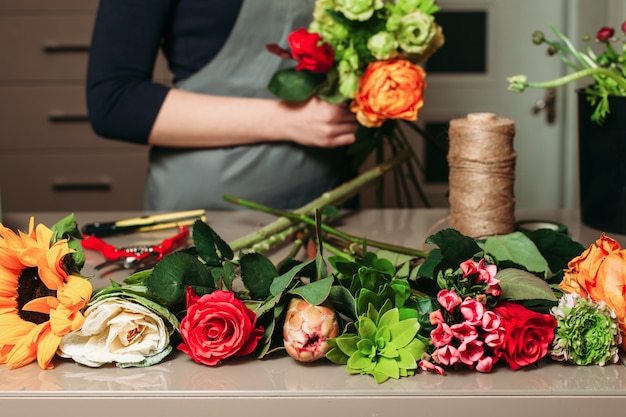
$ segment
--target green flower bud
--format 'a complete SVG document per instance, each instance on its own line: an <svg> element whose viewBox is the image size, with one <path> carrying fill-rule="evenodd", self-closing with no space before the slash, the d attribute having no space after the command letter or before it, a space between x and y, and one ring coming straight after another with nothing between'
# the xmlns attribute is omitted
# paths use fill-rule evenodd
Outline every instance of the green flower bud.
<svg viewBox="0 0 626 417"><path fill-rule="evenodd" d="M379 60L384 60L394 58L397 54L398 43L395 38L391 33L387 32L379 32L368 39L367 46L374 57Z"/></svg>
<svg viewBox="0 0 626 417"><path fill-rule="evenodd" d="M594 364L602 366L608 363L615 363L619 360L618 347L621 341L619 322L614 311L603 302L595 302L590 299L581 297L576 293L564 294L556 307L551 311L557 322L556 332L551 353L552 358L556 360L573 362L577 365L587 365Z"/></svg>

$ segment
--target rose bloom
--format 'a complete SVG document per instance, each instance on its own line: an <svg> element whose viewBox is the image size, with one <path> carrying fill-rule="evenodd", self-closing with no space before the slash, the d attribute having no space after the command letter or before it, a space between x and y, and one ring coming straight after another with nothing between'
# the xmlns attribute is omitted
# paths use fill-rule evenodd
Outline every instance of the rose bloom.
<svg viewBox="0 0 626 417"><path fill-rule="evenodd" d="M226 358L244 356L253 352L264 332L263 327L256 327L256 315L240 300L236 298L233 292L218 290L200 297L194 292L192 288L188 286L186 296L187 312L180 324L180 331L183 341L177 348L190 356L196 362L211 366L217 365Z"/></svg>
<svg viewBox="0 0 626 417"><path fill-rule="evenodd" d="M394 59L383 61L375 61L369 64L360 79L359 87L351 104L351 110L355 113L360 124L367 127L379 127L388 119L417 120L418 111L423 107L423 90L426 85L425 79L426 73L421 67L403 59Z"/></svg>
<svg viewBox="0 0 626 417"><path fill-rule="evenodd" d="M543 314L532 311L519 304L510 302L504 302L499 304L492 310L501 317L504 330L504 343L502 347L496 349L496 353L514 370L535 363L547 355L550 346L554 338L554 333L556 326L556 320L551 314Z"/></svg>
<svg viewBox="0 0 626 417"><path fill-rule="evenodd" d="M292 32L288 37L288 43L293 57L298 63L295 70L307 70L318 73L324 73L330 70L333 64L335 53L332 47L328 43L324 43L320 34L308 32L304 27Z"/></svg>
<svg viewBox="0 0 626 417"><path fill-rule="evenodd" d="M580 255L569 262L562 281L559 285L560 289L567 293L576 292L583 298L587 297L597 302L604 301L615 313L619 320L622 334L626 336L626 251L618 242L602 233L599 239ZM626 337L622 337L621 347L626 350Z"/></svg>
<svg viewBox="0 0 626 417"><path fill-rule="evenodd" d="M169 332L163 320L159 315L139 303L116 297L101 300L89 306L85 312L85 320L82 328L63 337L59 347L58 354L63 357L71 358L78 363L93 367L98 367L107 363L117 362L121 366L153 364L158 362L169 354Z"/></svg>

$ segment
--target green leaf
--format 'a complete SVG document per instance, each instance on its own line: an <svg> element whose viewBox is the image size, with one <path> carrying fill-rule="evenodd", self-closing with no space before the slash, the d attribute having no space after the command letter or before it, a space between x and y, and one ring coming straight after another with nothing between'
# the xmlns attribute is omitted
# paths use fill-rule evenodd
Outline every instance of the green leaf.
<svg viewBox="0 0 626 417"><path fill-rule="evenodd" d="M273 295L281 295L289 286L293 281L296 276L304 269L309 267L315 260L309 260L309 261L299 264L291 268L290 270L274 279L270 287L270 293Z"/></svg>
<svg viewBox="0 0 626 417"><path fill-rule="evenodd" d="M550 229L538 229L538 230L527 232L528 237L534 242L540 252L548 262L549 267L552 272L556 272L567 268L569 261L578 256L585 250L584 246L578 242L574 241L568 236Z"/></svg>
<svg viewBox="0 0 626 417"><path fill-rule="evenodd" d="M192 286L198 295L202 295L206 293L211 292L214 288L213 278L205 266L195 257L183 252L174 252L161 259L154 268L152 274L146 279L145 283L146 287L169 307L184 303L185 297L185 291L187 286Z"/></svg>
<svg viewBox="0 0 626 417"><path fill-rule="evenodd" d="M293 68L276 71L268 83L268 90L277 97L289 101L303 101L308 99L314 95L318 89L326 79L326 75L304 70L299 72Z"/></svg>
<svg viewBox="0 0 626 417"><path fill-rule="evenodd" d="M544 280L529 272L520 269L510 268L499 271L496 275L496 279L500 280L500 285L502 289L501 299L516 301L527 300L543 300L556 301L557 299L554 293L548 284Z"/></svg>
<svg viewBox="0 0 626 417"><path fill-rule="evenodd" d="M417 362L409 350L403 348L398 350L398 357L396 360L400 369L417 369Z"/></svg>
<svg viewBox="0 0 626 417"><path fill-rule="evenodd" d="M390 327L398 323L399 321L399 310L396 308L389 310L379 317L379 319L378 324L377 322L378 327L386 326L390 326Z"/></svg>
<svg viewBox="0 0 626 417"><path fill-rule="evenodd" d="M334 310L338 313L343 315L351 320L357 320L356 306L356 302L349 290L342 286L338 285L333 285L330 290L330 293L328 299L332 306Z"/></svg>
<svg viewBox="0 0 626 417"><path fill-rule="evenodd" d="M266 299L270 294L270 288L274 280L279 275L275 267L271 260L262 254L256 253L246 253L240 258L241 275L244 285L250 292L252 299Z"/></svg>
<svg viewBox="0 0 626 417"><path fill-rule="evenodd" d="M402 348L408 345L415 337L420 327L417 319L407 319L397 323L390 327L391 333L391 340L394 345L398 348Z"/></svg>
<svg viewBox="0 0 626 417"><path fill-rule="evenodd" d="M83 237L76 222L74 214L70 214L52 225L50 229L53 233L53 241L58 241L64 239L68 239L68 246L75 251L64 257L63 262L66 269L69 273L79 274L84 266L86 258L83 248L80 241Z"/></svg>
<svg viewBox="0 0 626 417"><path fill-rule="evenodd" d="M378 359L375 369L374 374L375 380L379 383L383 382L389 378L399 379L399 368L398 364L395 359L390 359L382 357ZM383 376L388 378L383 379L379 382L379 378ZM380 374L380 377L376 375L376 374Z"/></svg>
<svg viewBox="0 0 626 417"><path fill-rule="evenodd" d="M332 362L336 364L345 365L346 365L349 358L349 356L344 354L338 347L333 347L329 349L330 350L326 353L325 357Z"/></svg>
<svg viewBox="0 0 626 417"><path fill-rule="evenodd" d="M296 287L289 291L290 294L298 295L311 305L317 305L322 303L328 298L334 279L331 275L329 277L316 281L310 283L306 285Z"/></svg>
<svg viewBox="0 0 626 417"><path fill-rule="evenodd" d="M506 261L510 261L517 265L519 265L531 272L541 273L545 277L549 271L548 263L539 251L533 241L520 231L504 235L491 236L485 241L484 248L485 252L494 257L499 263Z"/></svg>
<svg viewBox="0 0 626 417"><path fill-rule="evenodd" d="M335 339L334 339L337 346L345 355L350 356L354 354L358 350L357 343L360 339L357 335L345 334Z"/></svg>
<svg viewBox="0 0 626 417"><path fill-rule="evenodd" d="M206 223L200 220L194 222L192 234L195 246L201 258L208 264L212 266L219 266L221 259L232 259L234 256L233 252L229 245Z"/></svg>
<svg viewBox="0 0 626 417"><path fill-rule="evenodd" d="M327 276L327 269L325 261L323 254L323 241L322 232L323 220L322 215L319 209L315 209L315 219L316 225L315 229L317 246L317 251L315 260L316 262L316 275L315 279L319 280L323 277Z"/></svg>
<svg viewBox="0 0 626 417"><path fill-rule="evenodd" d="M373 340L376 334L377 328L375 322L369 318L365 316L360 316L358 323L358 329L359 335L361 339L368 339Z"/></svg>
<svg viewBox="0 0 626 417"><path fill-rule="evenodd" d="M435 244L439 247L444 258L448 259L451 263L457 267L464 261L472 257L481 250L475 240L467 236L462 235L461 233L453 229L447 228L427 238L426 243L430 243Z"/></svg>
<svg viewBox="0 0 626 417"><path fill-rule="evenodd" d="M408 345L404 347L404 350L408 351L413 357L415 360L419 360L426 351L426 346L423 342L416 338L415 337Z"/></svg>

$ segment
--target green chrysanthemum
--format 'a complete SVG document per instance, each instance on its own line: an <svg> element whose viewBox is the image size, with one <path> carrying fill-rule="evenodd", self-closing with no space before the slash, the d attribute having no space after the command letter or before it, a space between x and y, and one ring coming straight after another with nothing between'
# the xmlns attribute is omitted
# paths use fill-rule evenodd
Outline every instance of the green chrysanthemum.
<svg viewBox="0 0 626 417"><path fill-rule="evenodd" d="M366 315L361 316L356 324L358 330L357 334L351 333L345 333L337 338L328 340L331 348L326 356L334 363L345 364L348 372L354 374L368 374L373 376L378 384L390 378L398 379L403 376L413 375L419 359L426 350L426 346L417 336L420 327L416 318L400 319L400 311L396 308L390 309L391 303L387 302L379 313L371 304Z"/></svg>
<svg viewBox="0 0 626 417"><path fill-rule="evenodd" d="M619 360L618 353L618 346L621 341L618 320L613 310L608 307L604 302L595 302L587 298L583 298L575 293L564 294L558 305L552 309L552 313L558 322L551 355L553 359L561 361L569 361L579 365L587 365L594 364L602 366L608 363L615 363Z"/></svg>

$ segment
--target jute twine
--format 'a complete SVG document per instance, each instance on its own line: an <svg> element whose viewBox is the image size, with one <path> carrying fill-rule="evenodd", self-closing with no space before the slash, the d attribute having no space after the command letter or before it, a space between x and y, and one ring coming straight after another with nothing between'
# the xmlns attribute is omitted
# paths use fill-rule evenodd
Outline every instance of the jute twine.
<svg viewBox="0 0 626 417"><path fill-rule="evenodd" d="M450 226L467 236L477 238L514 232L515 206L514 188L516 155L513 146L513 139L515 132L515 126L512 120L498 117L492 113L471 113L464 119L451 120L449 130L449 149L447 157L449 165L449 178Z"/></svg>

